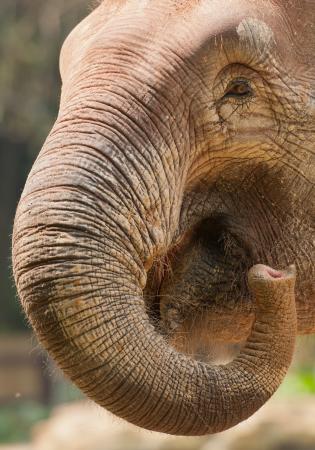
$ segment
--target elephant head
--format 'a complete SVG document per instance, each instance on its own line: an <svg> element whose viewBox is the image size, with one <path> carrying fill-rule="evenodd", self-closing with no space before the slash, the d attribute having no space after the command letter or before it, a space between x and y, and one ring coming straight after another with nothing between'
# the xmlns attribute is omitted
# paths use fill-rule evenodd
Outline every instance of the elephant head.
<svg viewBox="0 0 315 450"><path fill-rule="evenodd" d="M315 4L310 0L105 0L68 36L61 53L62 96L58 118L30 173L16 215L13 239L14 274L22 305L38 337L66 374L92 399L120 417L148 429L183 435L199 435L225 430L253 414L278 388L290 364L296 335L315 332L314 259L315 30ZM208 355L211 342L244 343L239 355L227 365L210 364Z"/></svg>

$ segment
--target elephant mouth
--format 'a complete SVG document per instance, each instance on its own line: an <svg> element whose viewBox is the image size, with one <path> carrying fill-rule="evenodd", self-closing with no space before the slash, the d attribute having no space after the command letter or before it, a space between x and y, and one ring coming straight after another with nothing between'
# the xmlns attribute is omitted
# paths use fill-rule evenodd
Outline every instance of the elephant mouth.
<svg viewBox="0 0 315 450"><path fill-rule="evenodd" d="M150 315L154 323L176 349L193 356L197 359L206 360L213 358L214 348L226 346L239 346L246 341L251 332L255 319L255 303L250 294L247 282L247 274L250 267L255 264L255 251L248 238L248 233L238 224L228 216L216 215L197 224L193 229L186 232L161 260L156 263L149 273L145 296Z"/></svg>

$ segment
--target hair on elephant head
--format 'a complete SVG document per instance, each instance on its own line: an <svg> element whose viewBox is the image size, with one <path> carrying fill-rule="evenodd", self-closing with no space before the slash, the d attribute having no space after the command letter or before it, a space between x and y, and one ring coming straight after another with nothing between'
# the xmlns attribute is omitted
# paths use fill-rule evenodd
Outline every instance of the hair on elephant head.
<svg viewBox="0 0 315 450"><path fill-rule="evenodd" d="M14 273L22 305L39 339L66 374L92 399L120 417L145 428L180 435L200 435L225 430L255 413L278 388L290 364L297 335L315 332L314 258L315 28L315 3L309 0L198 0L104 0L68 37L62 49L60 63L63 84L59 116L29 175L16 215L13 242ZM217 364L212 357L215 344L242 344L238 355L227 364Z"/></svg>

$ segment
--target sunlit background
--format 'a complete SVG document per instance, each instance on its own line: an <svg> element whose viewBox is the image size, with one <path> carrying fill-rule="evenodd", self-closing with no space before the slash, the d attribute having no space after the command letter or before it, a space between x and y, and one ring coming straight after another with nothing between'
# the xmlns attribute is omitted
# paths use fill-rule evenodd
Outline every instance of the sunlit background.
<svg viewBox="0 0 315 450"><path fill-rule="evenodd" d="M250 420L230 431L210 438L172 438L154 433L147 433L119 421L88 401L64 378L42 350L33 336L19 305L12 276L10 253L12 227L15 209L29 170L57 114L60 86L58 67L59 50L66 35L93 6L86 0L1 0L0 5L0 202L1 206L0 223L0 449L41 450L175 450L315 450L315 338L309 337L300 339L297 346L296 359L290 372L275 398Z"/></svg>

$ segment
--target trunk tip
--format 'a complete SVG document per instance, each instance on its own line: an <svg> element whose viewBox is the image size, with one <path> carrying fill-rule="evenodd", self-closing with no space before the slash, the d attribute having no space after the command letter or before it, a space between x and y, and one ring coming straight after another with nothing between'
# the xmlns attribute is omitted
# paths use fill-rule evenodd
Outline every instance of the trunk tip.
<svg viewBox="0 0 315 450"><path fill-rule="evenodd" d="M257 264L250 269L248 276L249 282L259 281L264 282L276 281L278 280L284 281L292 279L294 280L296 276L296 269L295 265L291 265L283 270L277 270L270 267L266 265L261 264Z"/></svg>

